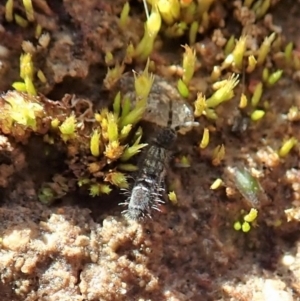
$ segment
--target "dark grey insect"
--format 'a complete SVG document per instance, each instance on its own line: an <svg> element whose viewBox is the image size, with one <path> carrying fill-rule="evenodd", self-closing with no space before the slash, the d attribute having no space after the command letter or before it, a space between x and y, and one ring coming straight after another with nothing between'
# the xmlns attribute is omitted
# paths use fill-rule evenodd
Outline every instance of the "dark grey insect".
<svg viewBox="0 0 300 301"><path fill-rule="evenodd" d="M151 210L154 209L159 211L159 204L164 203L165 181L166 169L168 165L171 150L176 140L178 127L172 127L172 101L170 101L169 119L167 127L161 128L157 135L151 140L144 152L139 165L139 171L131 191L131 195L126 202L128 205L128 209L124 212L127 217L136 220L144 218L146 216L151 217ZM188 126L195 125L195 123L188 122L182 126Z"/></svg>

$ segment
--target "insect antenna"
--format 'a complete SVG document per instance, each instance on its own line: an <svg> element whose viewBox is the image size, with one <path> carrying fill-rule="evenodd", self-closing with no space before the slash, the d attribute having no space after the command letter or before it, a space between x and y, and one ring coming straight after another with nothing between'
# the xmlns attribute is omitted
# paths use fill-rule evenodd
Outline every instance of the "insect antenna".
<svg viewBox="0 0 300 301"><path fill-rule="evenodd" d="M147 2L148 1L144 0L143 1L145 12L147 19L149 19L149 12Z"/></svg>
<svg viewBox="0 0 300 301"><path fill-rule="evenodd" d="M169 102L169 109L168 118L167 127L170 128L172 127L173 115L173 102L171 99Z"/></svg>

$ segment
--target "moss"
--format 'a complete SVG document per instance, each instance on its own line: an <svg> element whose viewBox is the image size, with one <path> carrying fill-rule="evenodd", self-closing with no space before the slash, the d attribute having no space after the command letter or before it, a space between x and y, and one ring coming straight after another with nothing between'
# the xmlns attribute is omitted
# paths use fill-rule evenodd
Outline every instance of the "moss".
<svg viewBox="0 0 300 301"><path fill-rule="evenodd" d="M135 75L136 95L138 101L133 109L127 100L122 99L121 93L117 93L113 104L113 112L106 108L98 112L94 111L94 116L90 114L89 120L82 119L81 111L76 108L81 105L80 101L72 102L72 98L67 99L65 103L56 103L44 97L35 96L25 83L27 94L15 91L10 91L0 97L1 105L0 130L5 133L25 143L31 135L42 134L46 143L50 143L60 149L60 145L66 145L69 169L81 169L80 175L73 174L80 187L88 189L92 197L102 194L108 194L111 190L110 186L101 182L108 181L111 185L121 188L128 188L127 173L136 169L134 165L125 163L138 153L146 144L140 142L143 132L139 129L131 143L130 137L135 128L135 124L141 120L146 107L147 97L153 82L153 76L148 74L148 65L143 73ZM62 196L59 186L64 185L64 194L74 189L64 184L61 177L55 182L44 183L39 194L40 201L48 204ZM33 79L34 71L31 55L25 53L21 58L21 77ZM117 171L120 166L123 172ZM123 162L119 166L118 161ZM80 160L75 159L79 156Z"/></svg>

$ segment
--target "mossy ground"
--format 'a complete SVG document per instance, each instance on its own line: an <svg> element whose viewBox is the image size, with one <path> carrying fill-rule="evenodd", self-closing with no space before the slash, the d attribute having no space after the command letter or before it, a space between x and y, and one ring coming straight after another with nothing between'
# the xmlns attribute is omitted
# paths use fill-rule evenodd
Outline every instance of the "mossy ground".
<svg viewBox="0 0 300 301"><path fill-rule="evenodd" d="M300 300L300 250L299 221L287 222L284 210L299 207L300 194L299 147L294 148L286 158L280 160L276 153L285 138L293 136L299 140L299 122L289 122L283 117L293 105L300 107L298 72L287 71L276 86L266 90L265 99L269 100L270 108L263 119L255 124L237 108L243 84L235 90L236 97L217 109L220 118L213 123L202 118L200 126L184 136L179 136L168 173L168 183L177 191L178 207L167 203L160 213L153 213L153 219L139 223L126 221L120 213L124 209L117 204L125 200L123 195L114 190L109 196L94 198L78 191L66 196L49 208L37 202L37 190L42 183L50 180L53 174L64 174L66 166L63 150L44 144L39 136L31 138L26 146L0 135L0 185L1 189L0 224L0 236L3 240L0 252L0 300L219 300ZM102 83L106 73L103 53L110 51L122 58L124 46L129 38L136 40L141 35L144 17L142 3L132 1L136 26L125 35L118 29L116 16L121 11L124 1L116 1L112 7L107 1L85 1L81 3L69 0L50 2L51 13L40 8L39 19L45 29L51 33L52 43L36 63L48 77L48 84L37 88L51 99L61 100L65 93L78 95L93 102L98 109L112 102L109 93L103 90ZM260 208L256 224L248 234L233 230L233 223L242 216L241 211L250 209L238 192L230 196L224 187L211 191L210 186L215 179L222 178L228 186L233 188L227 172L228 167L251 168L258 170L260 181L269 201ZM0 4L1 19L0 41L10 52L1 59L2 65L0 91L7 91L13 81L18 79L18 68L21 42L30 35L30 29L22 29L15 25L4 22L3 8ZM300 4L291 0L279 2L270 12L273 17L273 24L280 26L286 41L293 41L297 52L300 46L298 36ZM203 49L202 65L194 80L203 92L209 91L207 80L217 52L216 47L210 39L211 31L200 36ZM161 66L179 62L182 41L172 40L165 48L153 54L153 59ZM225 17L225 31L238 35L239 24L231 17L232 11L224 1L216 1L215 22ZM211 165L213 148L222 143L226 146L226 157L218 167ZM213 127L209 148L200 151L198 147L204 127ZM182 155L188 156L192 165L188 168L176 167L175 160ZM154 130L151 124L145 123L145 137L151 137ZM261 77L258 73L247 77L246 86ZM269 25L261 20L256 27L264 33ZM139 69L139 65L132 64L127 69ZM171 83L170 75L164 74Z"/></svg>

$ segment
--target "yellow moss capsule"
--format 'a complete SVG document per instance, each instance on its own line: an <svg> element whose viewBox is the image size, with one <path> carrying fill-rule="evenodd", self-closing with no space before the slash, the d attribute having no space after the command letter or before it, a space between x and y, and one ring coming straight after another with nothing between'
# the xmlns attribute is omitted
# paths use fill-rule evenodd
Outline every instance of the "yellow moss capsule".
<svg viewBox="0 0 300 301"><path fill-rule="evenodd" d="M214 190L220 188L223 183L222 179L219 178L215 180L210 187L211 190Z"/></svg>
<svg viewBox="0 0 300 301"><path fill-rule="evenodd" d="M270 108L270 104L269 100L264 100L263 104L263 108L266 110L268 110Z"/></svg>
<svg viewBox="0 0 300 301"><path fill-rule="evenodd" d="M146 28L149 35L150 36L156 36L158 33L161 27L161 14L158 12L157 7L155 4L153 7L152 5L152 10L148 20L146 22Z"/></svg>
<svg viewBox="0 0 300 301"><path fill-rule="evenodd" d="M123 162L128 160L132 157L140 152L143 147L147 146L147 144L139 144L137 145L133 145L129 147L126 148L123 153L120 159Z"/></svg>
<svg viewBox="0 0 300 301"><path fill-rule="evenodd" d="M51 122L51 127L54 129L58 128L58 127L60 123L59 119L58 118L54 118Z"/></svg>
<svg viewBox="0 0 300 301"><path fill-rule="evenodd" d="M252 55L251 54L248 58L248 65L246 71L247 73L251 73L255 69L257 62L254 56Z"/></svg>
<svg viewBox="0 0 300 301"><path fill-rule="evenodd" d="M178 167L185 168L189 168L191 165L190 159L186 156L181 156L177 164Z"/></svg>
<svg viewBox="0 0 300 301"><path fill-rule="evenodd" d="M244 221L248 222L249 223L253 222L257 217L258 213L258 210L253 208L251 208L250 212L246 215L244 217Z"/></svg>
<svg viewBox="0 0 300 301"><path fill-rule="evenodd" d="M291 42L287 44L284 50L284 54L285 58L287 64L291 64L292 62L292 56L293 46L294 48L293 42Z"/></svg>
<svg viewBox="0 0 300 301"><path fill-rule="evenodd" d="M12 86L16 91L21 92L27 92L27 90L26 86L24 82L14 82L12 85Z"/></svg>
<svg viewBox="0 0 300 301"><path fill-rule="evenodd" d="M134 141L133 145L137 145L139 144L142 137L143 133L142 127L140 127L135 131L134 136L132 139L133 141L134 139Z"/></svg>
<svg viewBox="0 0 300 301"><path fill-rule="evenodd" d="M108 142L108 121L106 117L102 116L102 119L100 124L101 128L102 132L101 130L101 136L102 134L103 141Z"/></svg>
<svg viewBox="0 0 300 301"><path fill-rule="evenodd" d="M268 68L264 68L262 74L262 78L263 82L267 82L269 77L269 69Z"/></svg>
<svg viewBox="0 0 300 301"><path fill-rule="evenodd" d="M180 14L180 4L178 0L157 0L156 5L157 3L158 8L163 20L168 24L171 25L179 18Z"/></svg>
<svg viewBox="0 0 300 301"><path fill-rule="evenodd" d="M273 43L272 42L272 47L273 53L283 52L282 51L283 46L284 48L284 41L282 36L280 35L278 35L275 39Z"/></svg>
<svg viewBox="0 0 300 301"><path fill-rule="evenodd" d="M122 109L121 120L125 118L129 113L131 108L131 102L130 98L124 98L122 101L121 107Z"/></svg>
<svg viewBox="0 0 300 301"><path fill-rule="evenodd" d="M181 9L180 18L180 20L182 20L188 24L190 24L194 21L195 15L197 12L197 6L195 2L192 1L194 0L179 0Z"/></svg>
<svg viewBox="0 0 300 301"><path fill-rule="evenodd" d="M145 111L147 107L147 100L142 100L138 101L134 109L132 110L126 115L120 119L119 123L119 127L122 128L130 124L133 126L134 125L141 120ZM123 112L122 110L122 114L123 116Z"/></svg>
<svg viewBox="0 0 300 301"><path fill-rule="evenodd" d="M101 114L97 113L95 113L94 116L95 120L99 123L101 123L102 119L102 118Z"/></svg>
<svg viewBox="0 0 300 301"><path fill-rule="evenodd" d="M245 0L243 6L245 6L249 8L250 8L252 4L254 1L255 0Z"/></svg>
<svg viewBox="0 0 300 301"><path fill-rule="evenodd" d="M77 123L76 119L74 115L70 115L72 116L67 117L63 123L59 126L59 129L62 135L62 139L65 141L74 138L76 131Z"/></svg>
<svg viewBox="0 0 300 301"><path fill-rule="evenodd" d="M9 115L11 119L15 121L17 123L25 126L34 130L36 130L37 117L43 116L44 113L43 108L40 104L32 101L33 102L29 102L21 95L23 94L18 94L17 92L13 92L8 95L3 96L4 100L8 103L9 103L11 107L9 111Z"/></svg>
<svg viewBox="0 0 300 301"><path fill-rule="evenodd" d="M25 53L20 56L20 76L22 79L29 78L32 80L34 75L34 68L32 60L32 57L30 53Z"/></svg>
<svg viewBox="0 0 300 301"><path fill-rule="evenodd" d="M55 198L54 191L49 187L43 187L40 191L38 195L38 198L41 203L46 204L51 204Z"/></svg>
<svg viewBox="0 0 300 301"><path fill-rule="evenodd" d="M210 80L213 82L217 81L221 76L221 74L222 70L221 70L220 66L214 66L210 76Z"/></svg>
<svg viewBox="0 0 300 301"><path fill-rule="evenodd" d="M218 145L214 150L213 153L212 164L215 166L221 165L220 164L223 159L224 159L225 155L225 147L222 143L222 145Z"/></svg>
<svg viewBox="0 0 300 301"><path fill-rule="evenodd" d="M247 97L243 92L240 99L239 108L240 108L242 109L246 107L248 103L248 101Z"/></svg>
<svg viewBox="0 0 300 301"><path fill-rule="evenodd" d="M96 172L100 171L101 167L98 162L91 162L93 163L89 163L88 166L88 170L91 174L98 173Z"/></svg>
<svg viewBox="0 0 300 301"><path fill-rule="evenodd" d="M111 143L110 141L108 145L106 145L104 155L110 160L108 160L109 162L114 161L120 158L122 155L124 151L125 146L121 145L120 145L119 141L112 141Z"/></svg>
<svg viewBox="0 0 300 301"><path fill-rule="evenodd" d="M265 111L261 110L254 110L256 111L252 112L251 116L251 120L253 121L257 121L263 118L265 114Z"/></svg>
<svg viewBox="0 0 300 301"><path fill-rule="evenodd" d="M95 197L100 195L101 193L100 187L99 184L92 184L89 189L90 193L89 192L90 196Z"/></svg>
<svg viewBox="0 0 300 301"><path fill-rule="evenodd" d="M283 71L284 70L277 70L277 71L272 73L269 77L268 79L268 83L271 87L272 86L276 83L277 83L280 78L281 78Z"/></svg>
<svg viewBox="0 0 300 301"><path fill-rule="evenodd" d="M180 5L182 8L186 8L191 6L195 3L191 2L194 0L180 0Z"/></svg>
<svg viewBox="0 0 300 301"><path fill-rule="evenodd" d="M28 77L25 77L24 80L26 88L27 93L30 95L36 96L37 94L36 90L33 83L32 79Z"/></svg>
<svg viewBox="0 0 300 301"><path fill-rule="evenodd" d="M185 84L188 85L190 81L193 77L195 69L196 63L196 54L195 49L192 48L187 45L186 45L184 46L183 46L185 50L183 57L183 65L182 63L183 69L183 74L182 79Z"/></svg>
<svg viewBox="0 0 300 301"><path fill-rule="evenodd" d="M12 22L13 20L13 14L14 0L7 0L5 7L5 18L7 22Z"/></svg>
<svg viewBox="0 0 300 301"><path fill-rule="evenodd" d="M206 12L208 11L210 7L213 3L216 0L206 0L204 1L199 1L198 4L198 12L199 16L201 16Z"/></svg>
<svg viewBox="0 0 300 301"><path fill-rule="evenodd" d="M238 221L236 221L233 226L234 230L239 231L242 229L242 226L240 222Z"/></svg>
<svg viewBox="0 0 300 301"><path fill-rule="evenodd" d="M55 142L54 137L50 136L46 134L46 135L43 136L43 140L46 144L47 143L51 145L54 145Z"/></svg>
<svg viewBox="0 0 300 301"><path fill-rule="evenodd" d="M100 192L103 194L109 194L112 190L109 185L105 184L99 184Z"/></svg>
<svg viewBox="0 0 300 301"><path fill-rule="evenodd" d="M114 68L108 68L108 70L104 80L103 81L104 86L109 90L113 89L112 88L121 77L125 69L125 66L122 62L121 66L119 63L117 63Z"/></svg>
<svg viewBox="0 0 300 301"><path fill-rule="evenodd" d="M205 12L204 12L202 16L201 21L199 28L199 32L203 33L206 29L208 29L210 22L210 17L207 11Z"/></svg>
<svg viewBox="0 0 300 301"><path fill-rule="evenodd" d="M119 140L121 141L127 138L130 132L131 132L132 126L133 125L129 124L125 126L124 126L121 131L119 136Z"/></svg>
<svg viewBox="0 0 300 301"><path fill-rule="evenodd" d="M154 43L156 36L157 35L153 36L155 35L150 36L148 32L145 30L144 36L137 46L136 45L134 56L141 61L143 61L147 59L151 53L154 47Z"/></svg>
<svg viewBox="0 0 300 301"><path fill-rule="evenodd" d="M243 57L246 49L247 36L241 36L239 40L237 41L235 46L232 52L228 54L224 61L222 65L222 68L228 68L226 67L231 66L240 70L241 70L243 61Z"/></svg>
<svg viewBox="0 0 300 301"><path fill-rule="evenodd" d="M47 49L51 40L50 34L47 32L45 33L43 33L39 36L38 41L39 44L42 48Z"/></svg>
<svg viewBox="0 0 300 301"><path fill-rule="evenodd" d="M91 181L87 178L82 178L78 180L77 183L78 186L81 187L89 183Z"/></svg>
<svg viewBox="0 0 300 301"><path fill-rule="evenodd" d="M205 128L203 134L202 139L200 143L200 148L204 149L205 148L208 146L209 142L209 129L207 128Z"/></svg>
<svg viewBox="0 0 300 301"><path fill-rule="evenodd" d="M134 73L134 83L136 95L138 99L147 99L148 96L152 88L153 83L154 81L154 77L152 73L149 74L148 70L149 68L150 60L148 59L144 70L141 74Z"/></svg>
<svg viewBox="0 0 300 301"><path fill-rule="evenodd" d="M195 44L198 31L199 26L199 22L195 21L193 21L190 27L189 32L189 44L191 45Z"/></svg>
<svg viewBox="0 0 300 301"><path fill-rule="evenodd" d="M105 181L107 181L116 186L120 188L124 188L125 189L129 187L129 185L126 177L123 173L119 172L111 172L107 174L105 178Z"/></svg>
<svg viewBox="0 0 300 301"><path fill-rule="evenodd" d="M101 138L100 139L101 135L100 133L97 129L93 131L90 142L90 150L92 155L96 157L98 157L100 154Z"/></svg>
<svg viewBox="0 0 300 301"><path fill-rule="evenodd" d="M259 8L262 4L262 0L259 0L255 2L252 7L252 11L256 12L257 8L258 10Z"/></svg>
<svg viewBox="0 0 300 301"><path fill-rule="evenodd" d="M258 104L261 98L263 91L263 86L262 82L259 82L256 86L252 97L251 100L251 105L254 107L256 107Z"/></svg>
<svg viewBox="0 0 300 301"><path fill-rule="evenodd" d="M166 37L170 38L174 38L183 36L184 34L188 28L187 24L184 22L178 22L174 24L173 25L166 28L164 33Z"/></svg>
<svg viewBox="0 0 300 301"><path fill-rule="evenodd" d="M113 55L109 50L107 53L106 51L105 58L106 59L104 59L107 66L112 66L114 63L114 59Z"/></svg>
<svg viewBox="0 0 300 301"><path fill-rule="evenodd" d="M298 121L300 119L300 115L299 108L296 106L292 106L292 108L291 106L287 115L287 119L290 121Z"/></svg>
<svg viewBox="0 0 300 301"><path fill-rule="evenodd" d="M178 202L176 193L173 191L172 191L168 193L168 197L170 201L173 205L178 205Z"/></svg>
<svg viewBox="0 0 300 301"><path fill-rule="evenodd" d="M108 139L110 142L117 141L119 136L118 129L118 121L116 115L112 113L108 113L107 116L107 120L108 122L107 127Z"/></svg>
<svg viewBox="0 0 300 301"><path fill-rule="evenodd" d="M263 1L262 1L261 5L255 10L256 16L257 19L262 18L266 13L270 7L271 3L271 0L265 0Z"/></svg>
<svg viewBox="0 0 300 301"><path fill-rule="evenodd" d="M234 35L231 35L231 36L228 40L225 46L224 50L224 54L227 56L234 50L235 44L235 39Z"/></svg>
<svg viewBox="0 0 300 301"><path fill-rule="evenodd" d="M135 56L141 60L146 60L149 56L151 53L153 49L155 39L161 27L161 17L159 11L158 13L157 5L153 5L151 13L145 24L145 32L143 37L139 44L137 45L135 53Z"/></svg>
<svg viewBox="0 0 300 301"><path fill-rule="evenodd" d="M26 16L28 20L28 21L33 22L35 20L34 15L34 11L33 7L32 2L31 0L23 0L23 4L25 9Z"/></svg>
<svg viewBox="0 0 300 301"><path fill-rule="evenodd" d="M232 52L234 58L234 62L233 67L238 68L240 71L242 68L242 66L244 54L246 49L247 37L248 36L241 36L239 40L238 40L234 49Z"/></svg>
<svg viewBox="0 0 300 301"><path fill-rule="evenodd" d="M180 4L179 0L169 0L171 3L171 13L174 19L179 19L181 10L180 8ZM163 0L161 1L166 1L164 0Z"/></svg>
<svg viewBox="0 0 300 301"><path fill-rule="evenodd" d="M289 154L291 150L298 142L296 138L293 137L284 142L278 153L280 157L284 157Z"/></svg>
<svg viewBox="0 0 300 301"><path fill-rule="evenodd" d="M219 105L221 103L230 100L234 95L233 89L235 88L239 81L238 79L238 75L234 75L234 74L227 80L226 80L225 84L214 93L206 102L207 107L212 108L213 108Z"/></svg>
<svg viewBox="0 0 300 301"><path fill-rule="evenodd" d="M194 102L194 106L195 108L194 113L195 117L198 117L202 115L207 106L206 105L206 101L205 96L201 93L199 93L198 92L196 101Z"/></svg>
<svg viewBox="0 0 300 301"><path fill-rule="evenodd" d="M42 26L39 24L36 25L35 34L35 38L37 39L41 36L42 32Z"/></svg>
<svg viewBox="0 0 300 301"><path fill-rule="evenodd" d="M20 26L24 28L26 28L29 24L27 20L22 17L18 14L14 14L15 22Z"/></svg>
<svg viewBox="0 0 300 301"><path fill-rule="evenodd" d="M133 60L135 52L134 45L131 43L133 42L130 42L126 49L126 52L124 60L125 63L128 64L132 63L132 58Z"/></svg>
<svg viewBox="0 0 300 301"><path fill-rule="evenodd" d="M228 54L222 64L222 69L224 69L228 67L233 65L234 61L234 57L232 53L229 54L229 56Z"/></svg>
<svg viewBox="0 0 300 301"><path fill-rule="evenodd" d="M129 21L129 17L130 7L129 2L126 2L123 7L121 12L120 17L119 24L122 29L126 29L126 28L128 25Z"/></svg>
<svg viewBox="0 0 300 301"><path fill-rule="evenodd" d="M275 40L276 34L274 33L273 32L270 36L265 38L263 42L258 51L258 55L257 62L258 65L262 65L264 63L267 56L271 49L271 45L274 40Z"/></svg>
<svg viewBox="0 0 300 301"><path fill-rule="evenodd" d="M123 163L125 164L119 164L117 165L117 169L120 170L127 172L133 172L138 170L138 167L136 165L127 163Z"/></svg>
<svg viewBox="0 0 300 301"><path fill-rule="evenodd" d="M43 71L39 69L37 73L37 76L41 82L45 84L46 82L47 84L47 80L43 72L41 72Z"/></svg>
<svg viewBox="0 0 300 301"><path fill-rule="evenodd" d="M177 83L177 87L178 91L182 97L187 98L189 95L189 90L187 86L183 81L182 79L179 79Z"/></svg>
<svg viewBox="0 0 300 301"><path fill-rule="evenodd" d="M212 84L212 89L215 91L223 87L227 84L228 80L226 78L225 80L221 80L217 81Z"/></svg>
<svg viewBox="0 0 300 301"><path fill-rule="evenodd" d="M293 56L293 68L296 70L300 70L300 59L295 53Z"/></svg>
<svg viewBox="0 0 300 301"><path fill-rule="evenodd" d="M243 228L241 228L244 233L246 233L250 231L251 230L251 226L248 222L244 221L246 222L243 222L242 227Z"/></svg>
<svg viewBox="0 0 300 301"><path fill-rule="evenodd" d="M283 222L281 221L283 220L277 219L273 222L273 226L276 227L278 227L282 225Z"/></svg>
<svg viewBox="0 0 300 301"><path fill-rule="evenodd" d="M214 110L212 109L207 108L206 110L205 108L205 115L208 119L215 120L219 117L218 116Z"/></svg>

